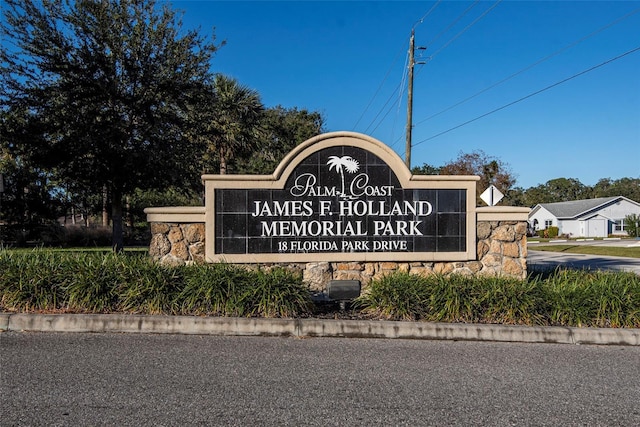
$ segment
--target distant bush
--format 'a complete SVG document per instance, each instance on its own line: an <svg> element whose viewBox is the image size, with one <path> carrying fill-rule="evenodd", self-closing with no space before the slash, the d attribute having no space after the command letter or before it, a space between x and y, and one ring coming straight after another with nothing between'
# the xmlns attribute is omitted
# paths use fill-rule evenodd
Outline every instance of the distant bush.
<svg viewBox="0 0 640 427"><path fill-rule="evenodd" d="M628 235L632 237L640 237L640 215L635 214L631 214L624 217L625 229Z"/></svg>
<svg viewBox="0 0 640 427"><path fill-rule="evenodd" d="M547 229L548 236L546 236L550 238L554 238L558 237L559 233L559 228L556 226L549 226Z"/></svg>
<svg viewBox="0 0 640 427"><path fill-rule="evenodd" d="M32 224L28 225L14 226L6 225L0 226L0 241L4 246L17 247L36 247L40 246L49 247L98 247L111 246L111 227L74 225L44 224ZM133 245L148 244L150 237L149 228L146 224L140 227L126 227L124 236L126 245Z"/></svg>
<svg viewBox="0 0 640 427"><path fill-rule="evenodd" d="M558 237L559 233L559 228L556 226L550 226L545 229L539 230L537 230L537 233L540 238L554 238Z"/></svg>

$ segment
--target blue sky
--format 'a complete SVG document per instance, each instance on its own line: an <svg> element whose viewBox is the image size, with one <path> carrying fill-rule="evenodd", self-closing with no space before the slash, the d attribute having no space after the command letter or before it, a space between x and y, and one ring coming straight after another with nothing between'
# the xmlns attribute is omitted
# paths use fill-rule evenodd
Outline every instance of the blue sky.
<svg viewBox="0 0 640 427"><path fill-rule="evenodd" d="M416 47L428 47L416 53L416 61L427 63L415 66L412 164L439 166L457 158L459 154L480 150L507 163L517 178L517 186L528 188L558 177L576 178L586 185L593 185L601 178L640 177L640 49L585 73L589 69L640 47L640 1L440 1L207 1L173 0L172 5L184 11L183 21L186 28L200 27L204 33L214 28L218 40L227 40L212 62L212 71L229 75L260 93L265 106L299 107L323 113L328 131L348 130L368 134L391 146L403 158L405 150L407 52L411 28L415 28Z"/></svg>

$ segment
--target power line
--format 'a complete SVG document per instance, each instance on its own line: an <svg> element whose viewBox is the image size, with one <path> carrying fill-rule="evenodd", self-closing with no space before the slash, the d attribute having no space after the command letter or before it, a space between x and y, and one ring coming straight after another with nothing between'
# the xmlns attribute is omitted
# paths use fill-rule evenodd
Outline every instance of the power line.
<svg viewBox="0 0 640 427"><path fill-rule="evenodd" d="M638 8L587 35L552 53L544 57L520 70L474 94L416 123L417 126L429 120L453 109L488 91L505 82L523 73L571 48L593 36L603 31L625 19L640 11L640 8Z"/></svg>
<svg viewBox="0 0 640 427"><path fill-rule="evenodd" d="M438 0L422 17L414 24L412 28L415 29L416 26L424 22L424 21L437 7L441 2L443 0Z"/></svg>
<svg viewBox="0 0 640 427"><path fill-rule="evenodd" d="M395 131L395 127L400 111L404 90L406 78L408 77L409 70L410 64L410 59L411 55L408 53L406 62L405 63L404 71L402 75L402 79L400 85L400 91L398 94L398 103L394 120L392 125L391 134L390 138L393 139L393 135Z"/></svg>
<svg viewBox="0 0 640 427"><path fill-rule="evenodd" d="M562 80L537 91L516 100L465 122L456 126L413 144L414 147L428 141L436 138L452 131L502 110L541 93L552 88L578 77L626 56L640 50L640 46L637 47L617 56L590 68L580 72Z"/></svg>
<svg viewBox="0 0 640 427"><path fill-rule="evenodd" d="M437 51L428 58L431 59L437 54L452 43L496 7L502 0L497 0L493 5L486 10L479 16L456 35ZM400 89L399 96L400 100L404 90L403 86L406 74L406 70L404 71L401 83L393 92L365 130L366 133L374 124L380 115L384 111L398 89ZM418 25L424 22L424 21L435 9L442 0L438 0L425 14L424 16L415 23L412 30ZM479 1L477 1L470 6L451 24L447 27L445 31L452 27L457 22L474 6ZM375 131L389 114L393 108L393 103L386 111L378 123L371 132ZM435 37L432 41L440 37L440 36L444 31ZM401 138L400 138L391 145L395 145ZM367 109L373 100L373 98L367 107ZM358 124L362 117L358 119Z"/></svg>
<svg viewBox="0 0 640 427"><path fill-rule="evenodd" d="M473 3L464 11L453 21L444 29L441 31L428 42L426 46L429 47L445 33L449 30L467 14L474 6L478 4L480 0L477 0Z"/></svg>
<svg viewBox="0 0 640 427"><path fill-rule="evenodd" d="M373 126L376 121L380 115L385 109L391 100L395 98L396 94L396 91L400 89L402 84L400 83L399 83L389 97L385 103L365 130L364 132L366 133L368 132L370 127ZM380 122L374 129L375 130L389 113L393 107L394 103L392 103L390 108L385 114L382 118Z"/></svg>
<svg viewBox="0 0 640 427"><path fill-rule="evenodd" d="M473 21L446 43L441 47L433 54L428 57L429 60L431 60L440 52L447 47L468 30L498 5L502 0L497 0L491 7L486 10L478 17Z"/></svg>
<svg viewBox="0 0 640 427"><path fill-rule="evenodd" d="M387 106L398 90L400 90L399 97L401 100L402 95L404 80L406 76L406 61L400 84L394 89L390 96L365 130L367 132ZM442 1L443 0L438 0L424 15L413 24L413 29L420 24L422 24L427 17L435 10ZM356 127L373 102L385 81L391 70L391 67L381 84L362 114L356 123ZM393 103L388 111L384 115L380 121L373 130L377 129L385 118L389 115L393 107ZM396 56L393 61L394 63L400 54L404 50L404 46L401 51Z"/></svg>
<svg viewBox="0 0 640 427"><path fill-rule="evenodd" d="M390 74L392 70L395 63L400 55L404 50L404 46L396 55L392 61L391 65L388 70L373 96L372 97L354 126L356 128L375 99L379 93Z"/></svg>
<svg viewBox="0 0 640 427"><path fill-rule="evenodd" d="M452 43L463 34L467 31L481 19L485 16L499 4L503 0L497 0L491 7L486 10L462 30L446 43L432 55L428 57L428 60L432 60L435 55L436 55ZM440 35L449 29L465 15L467 14L470 9L477 3L477 1L469 7L451 24L443 31L436 36L432 41L440 37ZM403 138L400 137L391 143L391 147L392 147ZM421 72L423 68L421 67L416 75L417 76ZM422 64L426 64L423 61Z"/></svg>

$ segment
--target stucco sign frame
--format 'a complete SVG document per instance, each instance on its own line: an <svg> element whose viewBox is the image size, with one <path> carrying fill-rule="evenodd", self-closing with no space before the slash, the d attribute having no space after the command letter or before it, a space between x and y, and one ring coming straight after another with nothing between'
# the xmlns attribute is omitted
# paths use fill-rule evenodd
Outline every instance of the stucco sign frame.
<svg viewBox="0 0 640 427"><path fill-rule="evenodd" d="M272 175L202 175L205 191L205 256L208 262L255 263L405 261L467 261L476 259L476 212L475 199L477 176L448 176L412 175L400 157L386 145L368 136L351 132L333 132L311 138L298 146L284 158Z"/></svg>

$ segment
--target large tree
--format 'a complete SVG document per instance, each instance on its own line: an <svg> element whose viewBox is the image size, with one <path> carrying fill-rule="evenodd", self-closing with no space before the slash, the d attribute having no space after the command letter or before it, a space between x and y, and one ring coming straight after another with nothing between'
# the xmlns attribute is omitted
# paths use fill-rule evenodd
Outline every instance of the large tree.
<svg viewBox="0 0 640 427"><path fill-rule="evenodd" d="M264 108L258 92L240 83L235 79L221 74L217 74L212 84L207 86L205 90L200 93L202 107L195 113L200 124L193 130L198 133L197 137L205 143L207 147L204 160L204 167L209 169L217 164L220 174L228 174L229 165L238 156L248 156L259 149L262 135L260 123Z"/></svg>
<svg viewBox="0 0 640 427"><path fill-rule="evenodd" d="M593 197L623 196L640 203L640 178L632 178L626 177L615 180L610 179L612 178L604 178L599 180L593 188Z"/></svg>
<svg viewBox="0 0 640 427"><path fill-rule="evenodd" d="M1 63L3 79L1 98L3 111L18 109L27 112L40 133L39 137L22 146L13 146L12 150L46 168L55 169L61 177L100 193L105 185L111 194L114 248L122 248L122 216L123 196L137 188L157 188L198 175L198 151L185 131L196 94L206 84L210 74L210 60L217 48L213 40L208 41L196 31L185 31L177 14L166 5L158 6L154 0L5 0L3 8Z"/></svg>
<svg viewBox="0 0 640 427"><path fill-rule="evenodd" d="M440 175L442 167L438 167L425 163L421 166L414 166L411 170L412 174L423 175Z"/></svg>
<svg viewBox="0 0 640 427"><path fill-rule="evenodd" d="M549 203L587 199L592 197L592 188L583 184L577 179L573 178L557 178L548 181L544 184L529 188L525 192L525 199L530 207L540 203Z"/></svg>
<svg viewBox="0 0 640 427"><path fill-rule="evenodd" d="M460 153L457 159L446 164L439 169L441 175L477 175L481 178L477 185L477 195L478 203L480 203L479 195L491 185L493 185L505 195L512 187L516 181L514 174L510 169L509 165L494 157L487 155L483 150L475 150L470 153Z"/></svg>
<svg viewBox="0 0 640 427"><path fill-rule="evenodd" d="M261 133L260 149L255 151L251 155L237 158L235 162L235 168L239 173L254 174L272 174L282 159L299 144L314 136L321 134L324 130L324 119L319 112L311 112L305 109L287 108L279 106L266 109L262 116L260 125Z"/></svg>
<svg viewBox="0 0 640 427"><path fill-rule="evenodd" d="M31 161L30 156L17 155L12 148L17 145L30 144L40 137L40 129L31 122L31 116L23 110L14 109L10 111L0 110L0 173L2 177L2 194L0 194L0 223L13 224L25 230L28 226L41 223L56 217L59 212L60 204L55 198L52 172L43 168Z"/></svg>

